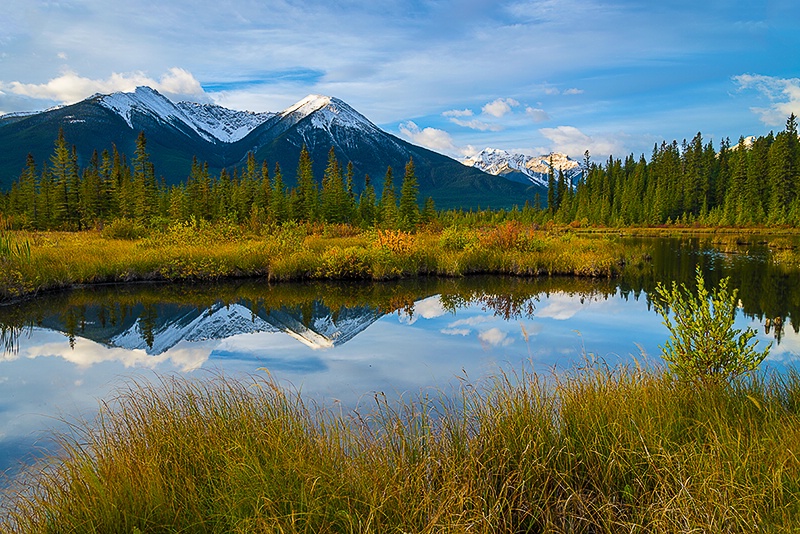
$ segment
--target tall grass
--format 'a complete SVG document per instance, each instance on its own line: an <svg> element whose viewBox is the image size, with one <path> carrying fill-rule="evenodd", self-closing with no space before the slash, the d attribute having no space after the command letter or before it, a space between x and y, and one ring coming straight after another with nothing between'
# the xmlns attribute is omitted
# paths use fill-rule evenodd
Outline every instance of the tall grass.
<svg viewBox="0 0 800 534"><path fill-rule="evenodd" d="M2 256L4 241L0 242L0 262L4 263L0 277L0 300L73 285L142 280L213 280L236 277L261 277L273 280L324 279L357 279L382 280L421 275L457 276L475 273L526 275L559 274L608 277L616 274L626 259L626 250L618 241L607 237L582 237L567 233L539 231L512 221L480 230L452 228L444 233L432 230L414 233L386 230L358 230L336 226L286 224L278 227L260 228L258 234L237 225L191 222L174 224L145 236L140 235L141 228L130 228L124 224L110 225L103 230L72 233L45 232L26 235L6 231L10 243L25 243L24 254Z"/></svg>
<svg viewBox="0 0 800 534"><path fill-rule="evenodd" d="M503 374L474 385L465 380L459 394L424 396L414 401L390 401L378 395L373 406L347 413L305 405L298 394L281 389L270 378L193 380L165 378L158 384L134 383L102 410L98 420L64 441L65 456L27 481L27 486L5 497L4 529L11 532L599 532L785 532L800 524L800 374L762 375L723 388L688 389L657 372L631 368L611 370L596 366L556 378L529 373Z"/></svg>

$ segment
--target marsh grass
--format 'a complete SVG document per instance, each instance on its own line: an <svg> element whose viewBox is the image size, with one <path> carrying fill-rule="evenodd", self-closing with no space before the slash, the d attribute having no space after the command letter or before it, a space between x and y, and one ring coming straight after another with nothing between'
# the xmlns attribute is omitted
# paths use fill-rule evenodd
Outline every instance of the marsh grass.
<svg viewBox="0 0 800 534"><path fill-rule="evenodd" d="M103 409L95 424L78 426L72 437L62 438L66 454L4 498L4 529L11 532L672 532L790 532L800 517L800 376L796 373L754 376L728 387L689 389L656 371L633 368L607 369L597 364L559 376L542 376L527 372L503 373L474 385L464 378L459 394L425 394L414 400L390 400L377 395L371 405L352 412L306 405L297 393L280 388L268 376L237 380L219 376L209 380L165 378L159 383L134 383Z"/></svg>
<svg viewBox="0 0 800 534"><path fill-rule="evenodd" d="M453 228L412 233L390 230L361 231L341 225L309 225L289 224L261 229L256 233L232 224L214 224L191 221L173 224L144 236L122 223L107 226L103 231L24 233L6 230L1 237L12 251L21 242L25 254L0 254L0 301L73 285L144 280L205 281L239 277L262 277L270 280L349 279L383 280L422 275L458 276L479 273L523 275L572 275L607 277L615 275L626 260L626 250L620 242L610 236L584 237L571 234L539 231L515 222L480 229Z"/></svg>

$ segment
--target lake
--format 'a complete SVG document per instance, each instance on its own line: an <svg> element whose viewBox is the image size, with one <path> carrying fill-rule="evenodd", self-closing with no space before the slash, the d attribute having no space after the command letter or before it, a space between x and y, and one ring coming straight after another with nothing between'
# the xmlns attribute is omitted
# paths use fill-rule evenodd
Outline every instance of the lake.
<svg viewBox="0 0 800 534"><path fill-rule="evenodd" d="M774 343L766 366L781 369L800 358L800 290L797 267L775 261L785 248L797 245L785 237L777 241L750 237L746 240L643 238L626 238L640 250L641 260L626 266L624 275L616 279L524 278L481 276L453 279L427 278L381 283L346 283L271 284L253 279L213 284L148 284L95 287L63 292L0 308L0 470L13 475L23 463L52 450L51 431L67 429L66 423L93 419L100 402L112 400L116 390L133 380L152 380L171 374L197 377L269 374L281 384L301 391L304 399L346 409L369 407L376 393L385 393L388 398L414 397L427 390L446 391L464 378L475 381L487 375L526 367L540 373L556 373L589 363L660 365L660 347L669 335L648 297L659 281L692 284L697 264L712 287L726 275L740 292L739 328L755 327L761 344Z"/></svg>

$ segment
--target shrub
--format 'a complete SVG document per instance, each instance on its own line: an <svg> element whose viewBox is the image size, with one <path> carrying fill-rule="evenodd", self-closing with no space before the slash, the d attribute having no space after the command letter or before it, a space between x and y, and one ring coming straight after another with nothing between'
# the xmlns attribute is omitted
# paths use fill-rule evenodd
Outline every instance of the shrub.
<svg viewBox="0 0 800 534"><path fill-rule="evenodd" d="M463 250L477 246L479 242L478 237L474 231L467 229L460 229L452 226L444 229L441 233L439 240L439 244L443 249L453 251Z"/></svg>
<svg viewBox="0 0 800 534"><path fill-rule="evenodd" d="M375 242L376 247L387 250L395 254L409 254L413 252L415 248L414 236L410 233L399 230L377 230Z"/></svg>
<svg viewBox="0 0 800 534"><path fill-rule="evenodd" d="M135 240L147 235L148 231L143 225L130 219L116 219L103 227L101 233L104 238L113 239Z"/></svg>
<svg viewBox="0 0 800 534"><path fill-rule="evenodd" d="M756 333L751 327L744 331L733 328L738 300L738 290L729 291L728 286L730 279L724 278L717 289L709 292L698 266L696 275L697 291L696 296L682 283L680 289L674 281L670 289L659 283L656 288L656 307L671 335L663 348L663 357L668 362L670 370L679 380L707 384L720 384L731 381L742 374L755 370L768 354L771 344L760 352L755 350L755 342L751 343ZM671 309L674 317L669 316Z"/></svg>

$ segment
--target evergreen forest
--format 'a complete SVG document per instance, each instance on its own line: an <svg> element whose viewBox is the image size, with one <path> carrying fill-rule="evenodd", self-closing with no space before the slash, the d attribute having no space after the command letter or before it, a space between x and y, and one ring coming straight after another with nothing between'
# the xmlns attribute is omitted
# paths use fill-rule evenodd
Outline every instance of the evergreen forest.
<svg viewBox="0 0 800 534"><path fill-rule="evenodd" d="M380 196L368 176L354 177L352 164L342 166L331 147L322 179L313 175L311 159L305 146L301 150L293 188L288 186L277 163L274 168L248 154L246 165L211 176L207 164L194 159L188 177L180 185L167 186L150 161L144 132L139 135L133 156L119 153L115 146L93 154L88 164L80 167L75 146L71 147L60 131L48 162L35 162L32 155L10 190L0 194L0 210L8 226L25 229L79 230L98 227L120 218L150 227L166 222L197 220L260 224L279 224L289 221L339 223L410 230L437 217L432 198L419 205L419 187L412 160L408 161L398 191L391 167L387 168ZM655 144L650 160L630 154L623 160L611 156L603 165L591 161L588 151L584 154L583 175L576 185L550 170L547 204L527 204L512 217L528 221L615 226L654 226L674 223L713 226L800 225L800 142L795 115L790 116L783 131L754 138L741 138L734 146L725 138L717 149L698 132L690 141Z"/></svg>

